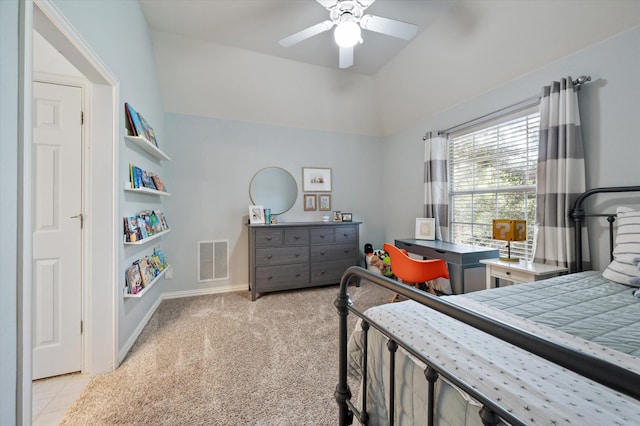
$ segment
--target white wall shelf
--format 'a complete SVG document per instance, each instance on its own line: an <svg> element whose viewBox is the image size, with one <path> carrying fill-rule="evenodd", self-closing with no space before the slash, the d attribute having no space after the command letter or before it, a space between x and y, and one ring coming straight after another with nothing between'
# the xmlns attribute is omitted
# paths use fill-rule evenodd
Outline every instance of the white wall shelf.
<svg viewBox="0 0 640 426"><path fill-rule="evenodd" d="M127 245L140 245L148 243L148 242L158 238L170 232L170 229L167 229L167 230L160 232L146 238L143 238L137 241L133 242L129 242L125 241L124 244Z"/></svg>
<svg viewBox="0 0 640 426"><path fill-rule="evenodd" d="M127 140L138 146L151 155L159 160L163 160L170 161L170 157L168 156L151 142L144 137L140 136L134 136L126 135L125 138Z"/></svg>
<svg viewBox="0 0 640 426"><path fill-rule="evenodd" d="M159 280L165 273L171 265L168 264L152 281L152 282L143 288L139 293L135 294L131 294L127 292L127 288L123 289L123 294L124 298L140 298Z"/></svg>
<svg viewBox="0 0 640 426"><path fill-rule="evenodd" d="M154 195L165 196L171 196L171 194L165 191L160 191L149 188L132 188L128 187L130 188L124 188L125 191L132 192L148 194Z"/></svg>

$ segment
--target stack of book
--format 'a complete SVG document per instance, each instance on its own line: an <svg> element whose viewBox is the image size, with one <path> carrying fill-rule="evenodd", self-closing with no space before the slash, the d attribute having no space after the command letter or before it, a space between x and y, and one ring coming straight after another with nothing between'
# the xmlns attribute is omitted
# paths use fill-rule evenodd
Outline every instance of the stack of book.
<svg viewBox="0 0 640 426"><path fill-rule="evenodd" d="M155 249L151 256L147 256L134 262L126 271L126 280L127 290L129 294L138 294L146 287L152 283L153 281L168 265L165 259L164 253L159 249Z"/></svg>
<svg viewBox="0 0 640 426"><path fill-rule="evenodd" d="M147 172L136 166L130 163L130 180L132 188L148 188L164 192L167 192L163 182L159 176L153 173Z"/></svg>
<svg viewBox="0 0 640 426"><path fill-rule="evenodd" d="M124 242L136 242L144 239L161 232L167 231L169 228L165 216L161 211L157 210L155 211L145 210L134 216L123 217L124 229Z"/></svg>
<svg viewBox="0 0 640 426"><path fill-rule="evenodd" d="M157 147L158 146L154 130L147 122L142 115L137 112L129 103L125 103L125 111L127 118L127 128L133 136L137 136L144 137L148 141Z"/></svg>

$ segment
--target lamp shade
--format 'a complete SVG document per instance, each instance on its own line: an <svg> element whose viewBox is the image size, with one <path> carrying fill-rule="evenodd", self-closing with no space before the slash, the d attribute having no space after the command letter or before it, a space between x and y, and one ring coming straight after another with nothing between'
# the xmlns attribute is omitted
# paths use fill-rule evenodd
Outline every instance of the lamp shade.
<svg viewBox="0 0 640 426"><path fill-rule="evenodd" d="M338 23L334 31L334 37L337 44L341 47L349 48L354 46L358 43L362 42L361 35L361 31L360 27L356 22L349 20Z"/></svg>
<svg viewBox="0 0 640 426"><path fill-rule="evenodd" d="M493 219L493 239L505 241L526 241L526 220L497 219Z"/></svg>

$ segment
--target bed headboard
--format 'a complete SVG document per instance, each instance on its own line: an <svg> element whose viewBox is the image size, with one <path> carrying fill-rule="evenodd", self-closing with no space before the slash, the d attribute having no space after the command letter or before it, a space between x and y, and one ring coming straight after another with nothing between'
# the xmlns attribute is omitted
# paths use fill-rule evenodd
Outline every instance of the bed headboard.
<svg viewBox="0 0 640 426"><path fill-rule="evenodd" d="M640 186L625 186L621 187L608 187L596 188L586 191L578 196L570 213L570 217L574 220L575 226L575 238L576 262L577 272L583 271L582 246L582 228L586 217L606 217L609 224L610 257L613 259L614 236L613 225L616 215L615 213L599 213L597 214L585 212L583 205L589 196L596 194L601 193L640 192Z"/></svg>

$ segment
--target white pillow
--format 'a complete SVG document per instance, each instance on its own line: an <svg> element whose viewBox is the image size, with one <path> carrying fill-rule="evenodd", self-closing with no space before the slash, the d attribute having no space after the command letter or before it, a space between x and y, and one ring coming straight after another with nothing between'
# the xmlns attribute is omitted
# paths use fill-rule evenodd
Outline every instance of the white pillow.
<svg viewBox="0 0 640 426"><path fill-rule="evenodd" d="M630 283L630 280L638 276L638 269L633 260L640 255L640 211L635 211L627 207L619 207L617 210L617 222L618 226L614 250L613 253L614 259L603 272L603 277L610 280L618 283L640 287L640 285Z"/></svg>

